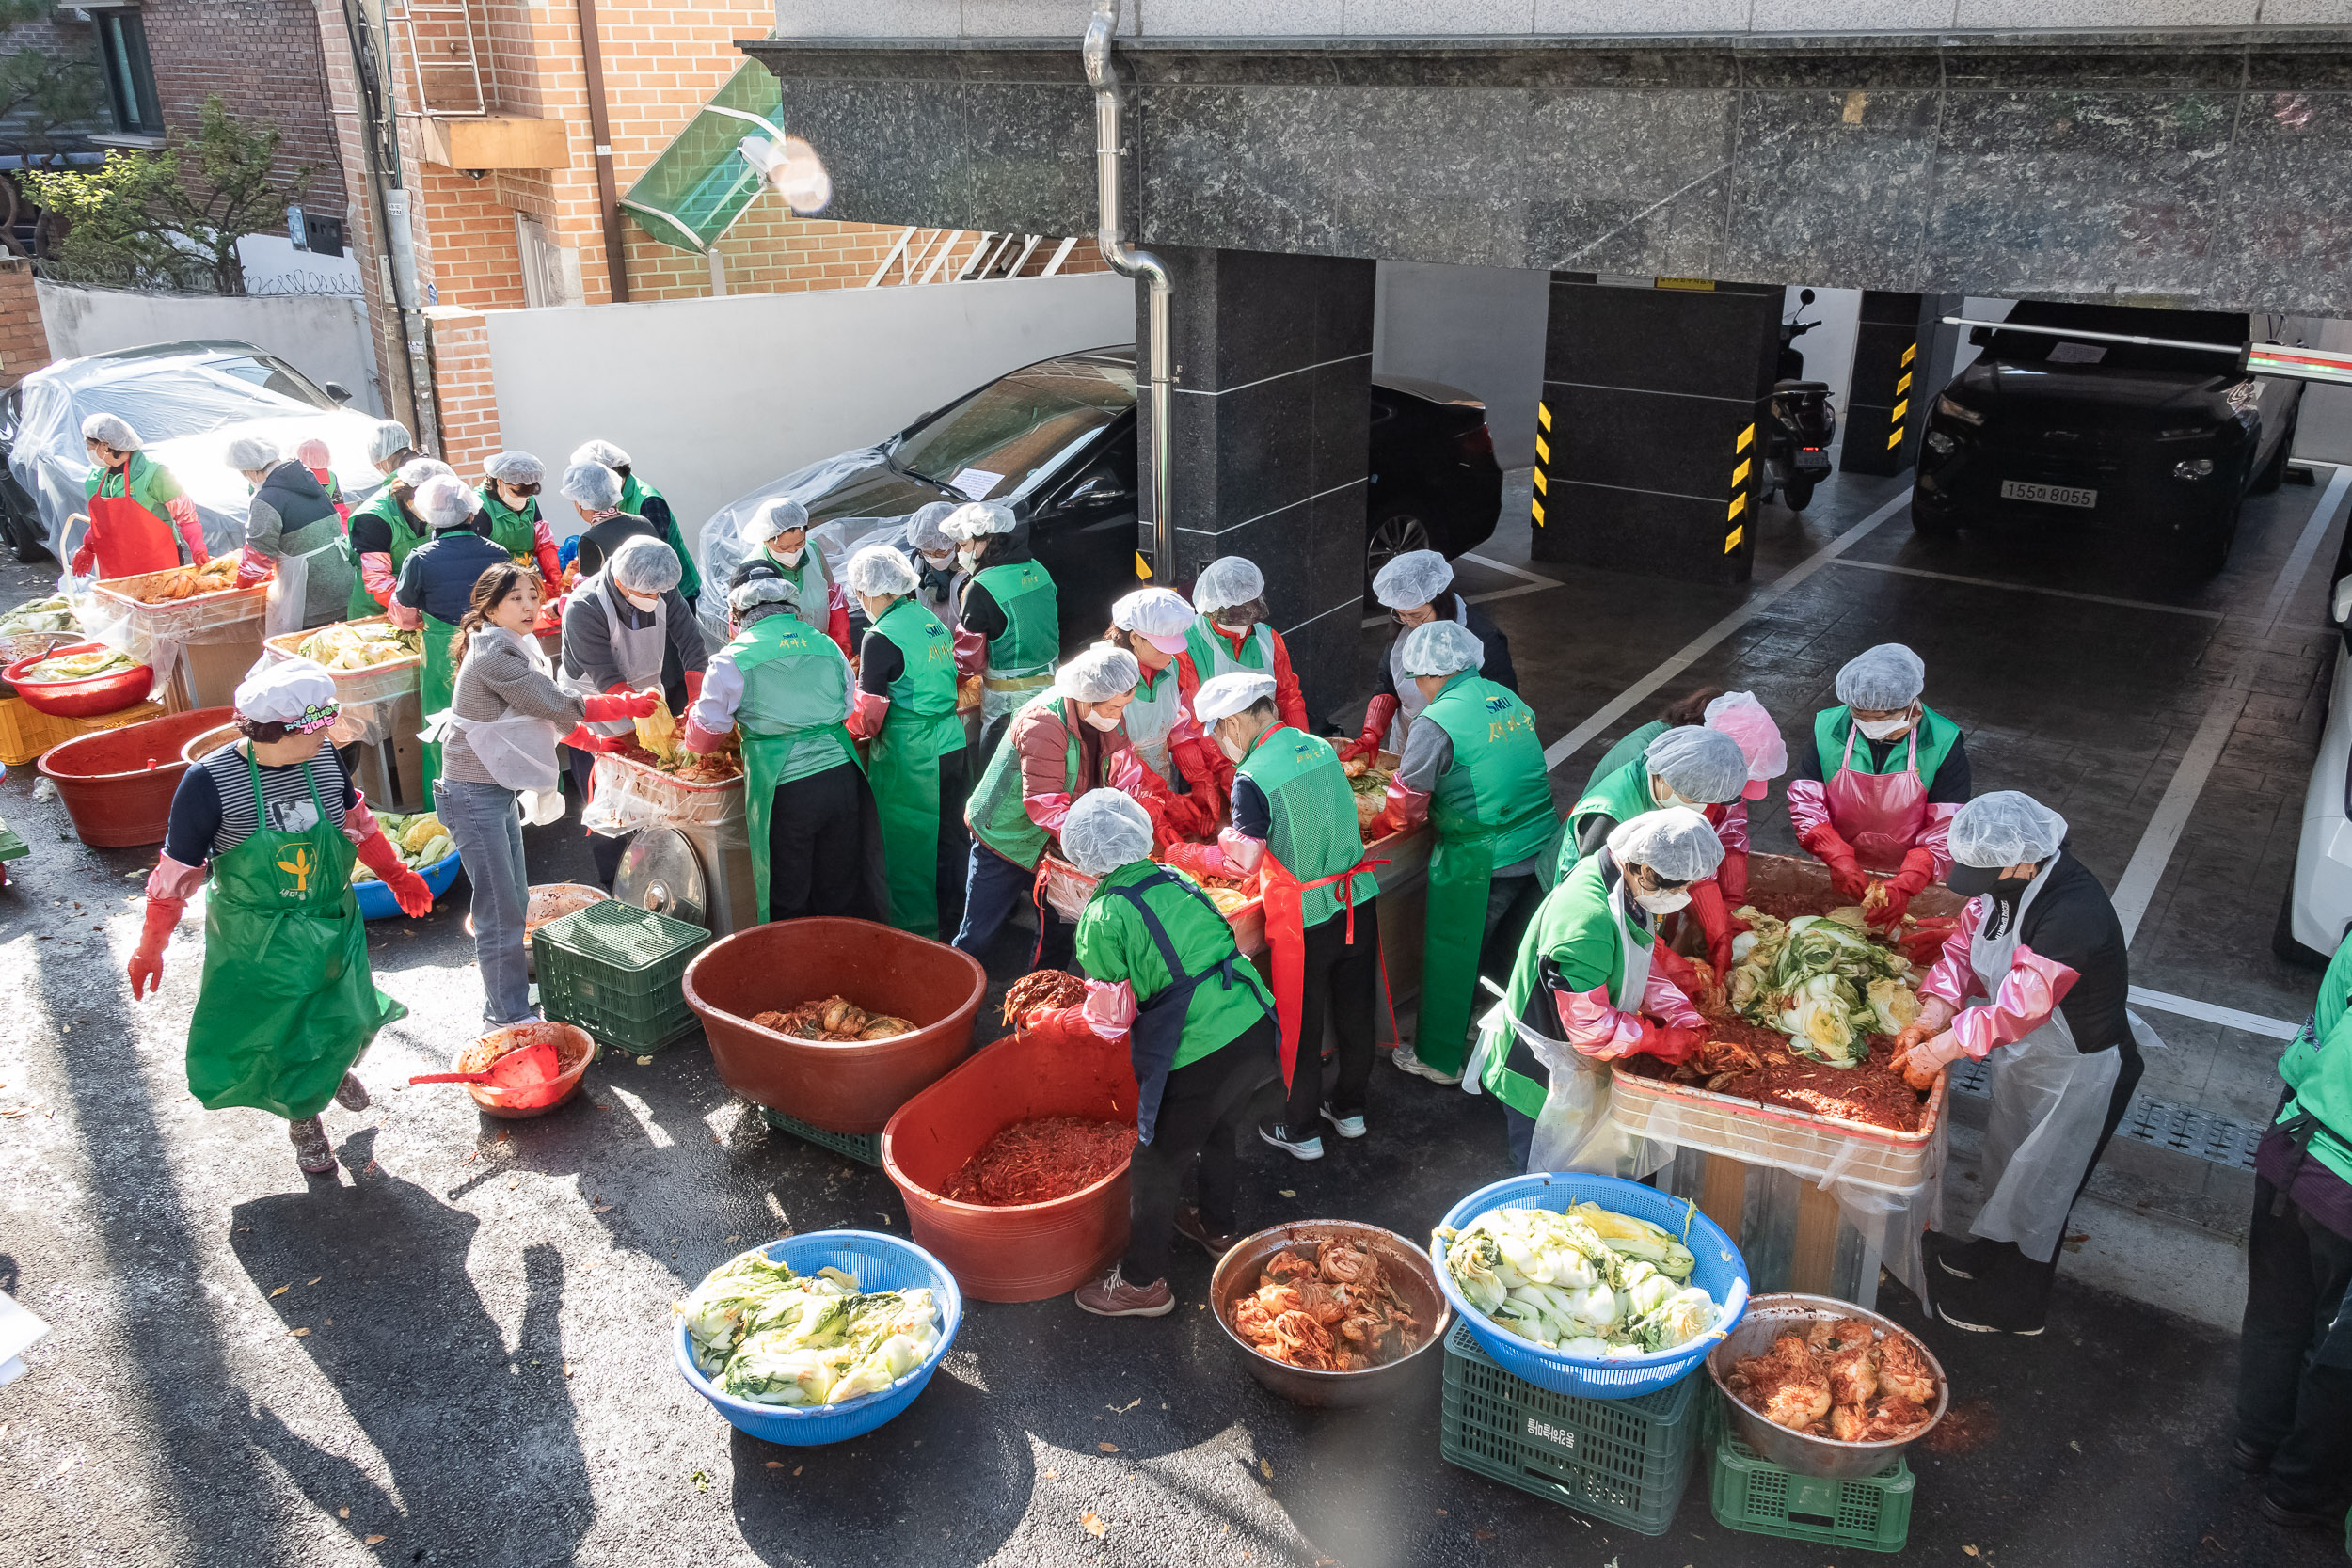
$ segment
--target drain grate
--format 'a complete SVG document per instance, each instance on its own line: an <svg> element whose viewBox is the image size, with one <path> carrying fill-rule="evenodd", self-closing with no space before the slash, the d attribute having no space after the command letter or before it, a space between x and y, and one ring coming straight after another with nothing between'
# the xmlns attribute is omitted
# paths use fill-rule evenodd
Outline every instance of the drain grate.
<svg viewBox="0 0 2352 1568"><path fill-rule="evenodd" d="M2230 1169L2253 1170L2256 1148L2265 1130L2261 1125L2216 1115L2188 1106L2152 1098L2136 1098L2117 1130L2117 1135L2200 1159ZM1948 1082L1953 1092L1982 1098L1990 1094L1992 1069L1988 1062L1971 1061L1953 1065Z"/></svg>

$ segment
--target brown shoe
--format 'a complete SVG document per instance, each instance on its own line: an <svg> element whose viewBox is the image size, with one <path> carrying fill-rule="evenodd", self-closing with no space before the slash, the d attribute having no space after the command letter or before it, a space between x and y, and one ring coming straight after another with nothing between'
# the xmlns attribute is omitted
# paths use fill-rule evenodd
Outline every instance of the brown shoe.
<svg viewBox="0 0 2352 1568"><path fill-rule="evenodd" d="M334 1101L345 1110L357 1113L367 1110L372 1102L369 1092L354 1072L347 1071L343 1076L334 1096Z"/></svg>
<svg viewBox="0 0 2352 1568"><path fill-rule="evenodd" d="M1175 1304L1173 1292L1165 1279L1152 1281L1150 1285L1139 1287L1124 1281L1119 1265L1114 1264L1103 1278L1079 1288L1073 1295L1077 1307L1090 1314L1108 1317L1160 1317L1171 1311Z"/></svg>
<svg viewBox="0 0 2352 1568"><path fill-rule="evenodd" d="M323 1176L336 1173L338 1161L318 1116L289 1121L289 1136L302 1169L307 1175Z"/></svg>
<svg viewBox="0 0 2352 1568"><path fill-rule="evenodd" d="M1175 1212L1174 1228L1178 1233L1200 1245L1213 1259L1221 1259L1239 1238L1232 1234L1214 1234L1207 1231L1197 1206L1188 1204L1180 1204Z"/></svg>

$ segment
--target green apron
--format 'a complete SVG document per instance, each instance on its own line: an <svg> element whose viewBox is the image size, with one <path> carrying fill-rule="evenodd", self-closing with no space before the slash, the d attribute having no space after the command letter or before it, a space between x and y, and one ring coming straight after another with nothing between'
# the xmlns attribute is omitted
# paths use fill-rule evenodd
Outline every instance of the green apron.
<svg viewBox="0 0 2352 1568"><path fill-rule="evenodd" d="M453 705L455 673L450 650L458 626L424 613L422 630L423 644L419 682L420 715L427 721ZM429 740L421 745L421 768L423 809L433 810L434 787L440 767L442 745Z"/></svg>
<svg viewBox="0 0 2352 1568"><path fill-rule="evenodd" d="M1559 827L1532 712L1510 690L1467 671L1454 676L1421 716L1442 725L1453 743L1453 764L1436 784L1431 809L1436 840L1429 868L1422 990L1414 1050L1420 1059L1447 1072L1459 1071L1468 1053L1468 1032L1476 1001L1479 960L1485 934L1487 897L1494 870L1540 854Z"/></svg>
<svg viewBox="0 0 2352 1568"><path fill-rule="evenodd" d="M527 502L525 510L509 509L498 495L495 483L488 483L476 493L479 505L490 521L489 539L507 553L516 565L535 572L537 568L537 506L535 499Z"/></svg>
<svg viewBox="0 0 2352 1568"><path fill-rule="evenodd" d="M1600 857L1597 854L1574 865L1541 904L1519 945L1506 991L1504 1013L1554 1040L1563 1037L1556 1009L1549 1002L1543 970L1548 961L1556 975L1574 988L1595 978L1600 968L1596 955L1604 948L1610 957L1606 980L1611 1006L1622 1011L1639 1011L1649 961L1643 956L1635 987L1628 987L1628 941L1645 953L1654 943L1653 928L1634 926L1621 916L1622 899L1613 908ZM1514 1066L1513 1060L1540 1069L1530 1052L1521 1054L1516 1033L1506 1027L1504 1036L1490 1044L1480 1077L1485 1090L1531 1119L1540 1117L1550 1087L1549 1076L1538 1079Z"/></svg>
<svg viewBox="0 0 2352 1568"><path fill-rule="evenodd" d="M744 679L743 695L737 716L745 776L746 821L759 921L766 922L770 906L770 827L776 790L786 779L786 764L801 742L813 737L836 742L843 759L857 766L856 751L844 722L837 719L826 725L790 726L769 704L771 683L755 679L755 671L779 660L795 661L809 653L812 633L793 616L775 614L764 617L738 635L725 651ZM827 639L818 638L823 651L840 662L838 649ZM807 777L815 769L803 768L793 777ZM782 636L765 629L769 627L786 628ZM786 695L779 686L771 695Z"/></svg>
<svg viewBox="0 0 2352 1568"><path fill-rule="evenodd" d="M186 1063L190 1091L206 1109L250 1106L294 1121L317 1116L381 1026L405 1015L405 1009L374 988L367 957L364 924L348 879L357 852L325 810L311 767L303 767L318 818L307 832L259 831L213 861L200 991L188 1029ZM261 771L246 752L258 811L263 805Z"/></svg>
<svg viewBox="0 0 2352 1568"><path fill-rule="evenodd" d="M1007 617L1007 630L989 641L983 689L982 719L990 724L1011 714L1040 690L1051 685L1054 665L1060 650L1057 585L1042 565L1031 560L989 566L972 577L972 585L985 589Z"/></svg>
<svg viewBox="0 0 2352 1568"><path fill-rule="evenodd" d="M354 520L363 515L382 518L389 524L391 541L390 562L395 578L408 555L427 542L430 534L418 529L388 483L366 504L353 514ZM366 586L358 551L353 550L354 577L349 598L349 619L356 620L383 615L386 611Z"/></svg>
<svg viewBox="0 0 2352 1568"><path fill-rule="evenodd" d="M883 834L891 925L933 939L938 930L937 860L941 815L940 760L966 745L963 728L956 711L957 687L952 637L939 618L912 597L901 597L872 626L900 650L904 670L889 686L887 716L869 748L868 777L875 795Z"/></svg>

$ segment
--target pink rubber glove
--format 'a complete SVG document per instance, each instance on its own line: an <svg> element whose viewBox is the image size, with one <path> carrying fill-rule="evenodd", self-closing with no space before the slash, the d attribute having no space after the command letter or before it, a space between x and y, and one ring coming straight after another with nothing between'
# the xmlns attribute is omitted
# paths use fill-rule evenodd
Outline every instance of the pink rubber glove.
<svg viewBox="0 0 2352 1568"><path fill-rule="evenodd" d="M1113 983L1087 980L1085 984L1087 993L1084 1006L1089 1024L1099 1037L1113 1042L1126 1037L1137 1012L1137 1004L1131 985L1124 980Z"/></svg>
<svg viewBox="0 0 2352 1568"><path fill-rule="evenodd" d="M1229 871L1223 852L1218 845L1180 842L1167 845L1157 855L1163 864L1199 876L1229 877L1235 874Z"/></svg>
<svg viewBox="0 0 2352 1568"><path fill-rule="evenodd" d="M1025 797L1023 803L1025 810L1034 823L1050 834L1057 835L1074 802L1073 797L1065 791L1041 796Z"/></svg>

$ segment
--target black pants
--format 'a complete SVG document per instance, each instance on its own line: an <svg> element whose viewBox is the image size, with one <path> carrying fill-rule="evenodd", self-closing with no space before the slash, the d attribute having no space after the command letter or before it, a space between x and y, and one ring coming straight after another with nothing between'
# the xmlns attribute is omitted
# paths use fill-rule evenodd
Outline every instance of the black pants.
<svg viewBox="0 0 2352 1568"><path fill-rule="evenodd" d="M2239 1436L2252 1446L2271 1450L2269 1492L2277 1502L2301 1512L2335 1513L2352 1501L2352 1241L2325 1227L2290 1199L2280 1215L2271 1212L2277 1188L2257 1178L2249 1248L2249 1290L2242 1323L2238 1408Z"/></svg>
<svg viewBox="0 0 2352 1568"><path fill-rule="evenodd" d="M1304 931L1301 1026L1284 1117L1286 1129L1295 1138L1313 1135L1320 1131L1320 1107L1325 1098L1321 1053L1327 1019L1333 1032L1338 1076L1327 1098L1337 1116L1360 1116L1365 1110L1366 1091L1374 1063L1375 1006L1379 957L1376 897L1360 900L1355 908L1353 945L1347 943L1348 915L1344 907Z"/></svg>
<svg viewBox="0 0 2352 1568"><path fill-rule="evenodd" d="M940 758L940 805L936 857L936 899L940 932L943 939L957 930L963 904L970 839L962 818L972 779L969 765L973 752L968 746Z"/></svg>
<svg viewBox="0 0 2352 1568"><path fill-rule="evenodd" d="M592 858L600 885L608 892L612 891L619 865L632 835L611 837L591 833L587 835ZM580 800L584 806L591 797L595 753L565 746L564 751Z"/></svg>
<svg viewBox="0 0 2352 1568"><path fill-rule="evenodd" d="M1479 966L1480 974L1495 980L1499 986L1507 984L1521 941L1547 892L1538 874L1530 872L1513 876L1496 876L1490 882ZM1472 1009L1473 1017L1486 1011L1486 995L1481 987Z"/></svg>
<svg viewBox="0 0 2352 1568"><path fill-rule="evenodd" d="M1214 1235L1234 1231L1238 1159L1235 1147L1253 1095L1270 1077L1279 1077L1278 1037L1273 1018L1267 1016L1220 1050L1168 1073L1151 1144L1137 1144L1130 1166L1130 1243L1120 1269L1127 1283L1143 1287L1166 1277L1171 1261L1174 1215L1184 1176L1198 1164L1199 1209L1205 1228Z"/></svg>
<svg viewBox="0 0 2352 1568"><path fill-rule="evenodd" d="M769 821L769 919L779 921L816 915L838 915L882 922L888 918L879 814L863 769L846 761L823 771L776 785Z"/></svg>

